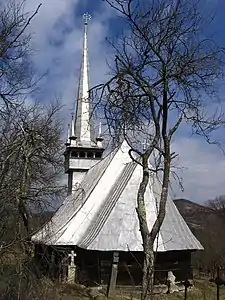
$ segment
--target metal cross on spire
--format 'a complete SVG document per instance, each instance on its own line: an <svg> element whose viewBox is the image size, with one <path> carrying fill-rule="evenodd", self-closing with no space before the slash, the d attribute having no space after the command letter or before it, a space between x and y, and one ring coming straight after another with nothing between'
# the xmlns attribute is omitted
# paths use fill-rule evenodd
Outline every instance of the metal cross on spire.
<svg viewBox="0 0 225 300"><path fill-rule="evenodd" d="M91 19L91 15L88 13L84 13L83 17L84 21L84 24L87 25L89 20Z"/></svg>

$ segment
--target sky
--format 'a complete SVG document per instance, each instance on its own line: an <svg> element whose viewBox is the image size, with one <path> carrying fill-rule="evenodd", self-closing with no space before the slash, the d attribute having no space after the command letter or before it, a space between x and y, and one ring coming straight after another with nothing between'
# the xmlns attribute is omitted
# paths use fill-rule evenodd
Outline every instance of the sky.
<svg viewBox="0 0 225 300"><path fill-rule="evenodd" d="M39 75L45 75L39 84L39 92L34 96L39 100L45 102L51 101L55 98L59 98L64 105L65 123L65 129L70 120L76 98L76 94L80 67L83 32L83 27L82 14L87 11L92 15L89 27L88 38L90 71L91 85L94 86L104 81L109 70L107 65L106 60L111 54L111 47L105 39L113 37L118 29L118 23L114 22L116 14L104 1L98 0L42 0L42 6L30 25L29 30L32 34L32 46L35 51L32 57L33 62L36 70ZM174 139L173 146L173 150L179 154L179 165L182 169L179 173L183 180L184 192L182 192L176 184L173 184L172 197L179 197L186 198L201 203L225 193L225 155L215 146L209 145L201 139L192 136L184 130ZM210 32L214 35L217 40L225 44L224 22L225 0L205 0L206 5L205 9L215 8L215 19L212 27L209 28ZM28 0L26 4L26 11L32 13L36 8L41 0ZM221 138L224 132L220 132Z"/></svg>

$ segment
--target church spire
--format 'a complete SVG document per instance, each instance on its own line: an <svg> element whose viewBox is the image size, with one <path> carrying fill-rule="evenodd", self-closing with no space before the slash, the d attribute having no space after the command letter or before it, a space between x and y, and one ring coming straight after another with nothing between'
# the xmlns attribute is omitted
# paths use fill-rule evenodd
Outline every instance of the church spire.
<svg viewBox="0 0 225 300"><path fill-rule="evenodd" d="M91 17L88 13L83 14L84 24L84 30L83 47L81 67L80 74L78 90L78 95L76 108L75 125L75 133L77 140L81 142L81 144L85 143L86 144L91 144L94 140L93 125L91 121L91 104L89 92L90 87L89 84L89 76L88 53L88 45L87 47L88 42L87 38L88 22Z"/></svg>
<svg viewBox="0 0 225 300"><path fill-rule="evenodd" d="M86 13L83 17L84 19L84 33L82 57L77 99L75 119L72 114L71 126L68 129L68 136L66 144L66 150L64 154L65 158L65 171L68 175L68 194L72 193L77 189L77 185L82 181L87 171L99 161L102 157L104 150L102 143L103 139L101 129L101 124L99 127L99 133L96 139L94 137L94 132L91 119L92 115L91 99L89 93L90 86L89 85L88 51L87 42L87 36L88 22L90 19L90 15Z"/></svg>

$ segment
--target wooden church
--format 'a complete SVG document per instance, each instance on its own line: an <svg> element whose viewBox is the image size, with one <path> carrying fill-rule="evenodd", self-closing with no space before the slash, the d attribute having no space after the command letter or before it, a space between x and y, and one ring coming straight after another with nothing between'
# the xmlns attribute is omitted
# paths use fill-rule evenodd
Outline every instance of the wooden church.
<svg viewBox="0 0 225 300"><path fill-rule="evenodd" d="M66 144L65 157L65 171L68 175L68 195L51 220L32 236L32 241L36 244L35 258L43 271L49 273L54 279L63 281L76 282L89 285L103 285L108 283L112 267L117 267L117 284L140 285L141 281L143 254L142 242L136 210L137 193L142 175L142 170L141 166L132 161L128 153L129 147L125 140L119 147L103 157L104 150L102 142L101 127L96 138L94 134L93 125L90 121L91 113L91 100L89 96L89 82L87 36L89 14L84 14L84 35L82 59L75 116L72 120ZM184 280L192 277L191 260L191 252L203 249L200 243L192 233L177 209L171 198L167 198L166 216L155 244L156 260L155 282L165 282L169 271L173 272L178 280ZM161 184L153 174L150 180L145 196L148 225L150 229L156 219L158 203L161 191Z"/></svg>

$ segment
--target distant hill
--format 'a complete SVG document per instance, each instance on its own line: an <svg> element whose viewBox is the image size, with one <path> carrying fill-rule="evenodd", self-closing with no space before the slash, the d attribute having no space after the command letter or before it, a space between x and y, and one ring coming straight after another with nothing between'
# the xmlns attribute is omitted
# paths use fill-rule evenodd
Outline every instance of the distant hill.
<svg viewBox="0 0 225 300"><path fill-rule="evenodd" d="M199 240L204 247L204 251L197 252L194 258L194 263L195 267L200 267L206 270L210 269L216 264L223 266L225 265L225 225L225 217L218 212L215 211L209 207L195 203L189 200L185 199L175 199L174 202L183 217L191 230Z"/></svg>
<svg viewBox="0 0 225 300"><path fill-rule="evenodd" d="M210 208L204 205L201 205L195 202L191 201L187 199L181 198L177 199L174 199L174 203L175 203L177 207L182 207L189 209L197 208L198 209L203 210L207 209L211 210Z"/></svg>
<svg viewBox="0 0 225 300"><path fill-rule="evenodd" d="M174 202L179 211L191 229L195 230L196 229L204 229L207 227L208 223L213 224L218 222L218 216L216 212L210 208L206 206L198 204L186 199L175 199Z"/></svg>

